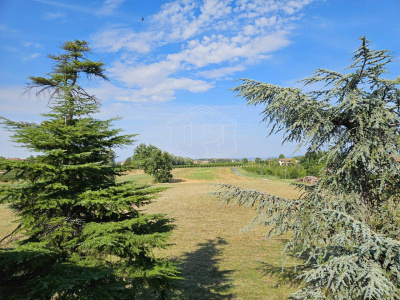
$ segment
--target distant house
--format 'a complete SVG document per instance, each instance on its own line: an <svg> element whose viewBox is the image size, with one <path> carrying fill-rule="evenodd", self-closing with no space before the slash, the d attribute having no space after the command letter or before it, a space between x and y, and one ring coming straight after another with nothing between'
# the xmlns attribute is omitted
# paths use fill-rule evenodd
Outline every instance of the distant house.
<svg viewBox="0 0 400 300"><path fill-rule="evenodd" d="M282 166L292 165L292 158L284 158L277 160L279 161L279 165Z"/></svg>

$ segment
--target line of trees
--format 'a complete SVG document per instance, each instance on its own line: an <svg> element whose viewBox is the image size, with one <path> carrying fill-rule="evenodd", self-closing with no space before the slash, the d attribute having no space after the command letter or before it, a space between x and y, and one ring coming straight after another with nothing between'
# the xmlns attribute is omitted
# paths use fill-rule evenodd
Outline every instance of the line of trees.
<svg viewBox="0 0 400 300"><path fill-rule="evenodd" d="M264 161L258 158L259 160L256 159L254 164L244 165L243 167L246 171L260 175L273 176L282 179L294 179L301 178L305 176L312 176L319 177L323 174L321 173L326 166L326 151L320 151L306 153L306 155L302 156L293 157L291 161L286 165L280 165L278 158L269 159Z"/></svg>

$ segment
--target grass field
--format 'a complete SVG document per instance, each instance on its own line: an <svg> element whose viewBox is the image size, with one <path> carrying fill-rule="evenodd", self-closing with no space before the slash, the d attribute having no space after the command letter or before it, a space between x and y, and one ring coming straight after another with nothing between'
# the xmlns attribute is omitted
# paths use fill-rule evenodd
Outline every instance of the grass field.
<svg viewBox="0 0 400 300"><path fill-rule="evenodd" d="M255 214L254 210L228 206L224 205L219 207L215 198L207 193L213 191L216 187L211 183L218 182L229 183L247 188L257 189L269 193L285 197L294 198L298 196L298 192L291 186L289 181L267 181L242 177L234 174L230 168L187 168L173 170L174 177L172 183L156 185L170 187L144 209L144 213L165 213L172 219L176 227L171 236L171 247L162 250L157 254L177 262L181 271L181 275L184 279L178 283L178 288L174 295L174 299L283 299L288 298L289 294L297 289L300 285L293 279L296 275L292 266L292 261L287 262L287 267L282 274L281 269L284 258L281 254L287 236L271 239L265 239L265 228L259 227L254 229L247 233L239 233L239 230L247 226ZM13 229L16 225L11 222L13 217L4 206L0 206L0 237ZM121 181L132 180L150 184L152 178L138 170L120 178Z"/></svg>

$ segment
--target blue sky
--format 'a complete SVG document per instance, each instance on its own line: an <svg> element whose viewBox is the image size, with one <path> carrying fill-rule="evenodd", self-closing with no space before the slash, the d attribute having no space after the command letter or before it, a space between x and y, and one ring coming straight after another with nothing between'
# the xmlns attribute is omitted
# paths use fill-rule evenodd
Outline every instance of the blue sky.
<svg viewBox="0 0 400 300"><path fill-rule="evenodd" d="M0 0L0 115L15 120L40 122L42 113L48 111L47 100L21 94L29 75L41 76L51 70L51 63L46 54L58 53L58 46L64 41L78 39L88 41L93 53L91 59L105 62L110 82L81 83L93 94L102 100L102 110L98 118L123 117L114 125L124 129L126 133L139 133L137 143L150 143L178 155L196 157L272 157L282 153L290 157L296 148L295 144L281 145L283 135L279 134L268 137L267 123L260 123L262 107L249 107L229 90L237 84L233 81L238 78L248 78L284 86L296 86L296 81L309 76L318 67L340 71L349 65L351 54L359 45L357 38L364 35L371 40L373 49L389 49L398 57L400 53L400 39L399 0L346 0L294 0L288 1L254 0L161 1L97 0L80 1L74 0ZM29 155L23 148L17 147L10 142L9 133L0 128L0 157L25 157ZM134 146L116 150L120 160L132 155ZM400 74L400 62L395 62L390 69L390 79Z"/></svg>

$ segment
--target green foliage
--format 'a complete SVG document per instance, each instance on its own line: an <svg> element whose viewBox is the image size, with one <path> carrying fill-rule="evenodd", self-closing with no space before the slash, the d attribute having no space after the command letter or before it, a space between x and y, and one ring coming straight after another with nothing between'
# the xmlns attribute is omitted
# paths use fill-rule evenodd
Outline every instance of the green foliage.
<svg viewBox="0 0 400 300"><path fill-rule="evenodd" d="M92 117L100 109L96 100L76 84L80 74L103 78L102 63L90 61L82 56L89 51L84 41L65 42L62 47L67 53L49 57L57 62L49 78L31 77L32 84L40 84L39 93L44 89L51 89L51 109L40 124L17 122L2 118L2 122L13 134L13 140L28 149L41 154L31 161L6 161L5 169L16 171L16 179L26 182L19 188L2 188L1 193L3 198L0 202L7 203L16 213L21 226L18 230L27 237L16 244L14 248L0 250L0 294L7 299L132 299L141 294L151 295L152 298L163 297L170 287L170 280L176 278L176 268L168 262L155 258L152 249L165 247L172 226L166 217L158 214L146 215L138 211L161 190L124 183L116 184L115 179L120 173L113 163L114 157L113 148L133 144L133 135L120 135L121 130L112 128L113 119L102 121Z"/></svg>
<svg viewBox="0 0 400 300"><path fill-rule="evenodd" d="M134 151L133 160L137 162L139 166L141 166L146 173L153 176L156 182L169 182L172 178L171 169L172 171L172 158L170 154L162 151L156 147L152 145L147 146L144 144L140 144Z"/></svg>
<svg viewBox="0 0 400 300"><path fill-rule="evenodd" d="M272 123L272 131L285 130L285 141L308 142L308 154L320 151L322 147L326 149L326 166L319 181L313 186L298 186L305 191L300 199L285 199L256 191L225 185L215 193L221 200L248 207L256 205L257 215L254 221L268 226L268 236L280 235L291 231L291 237L285 248L286 253L306 257L305 270L301 276L305 284L304 288L293 294L293 299L400 299L400 252L399 165L398 161L399 141L400 77L393 80L381 78L392 58L387 50L371 50L367 39L363 37L359 48L355 51L352 63L347 74L317 68L314 76L303 81L305 85L318 84L322 89L305 93L297 88L286 88L245 79L242 84L234 89L252 105L264 105L264 119Z"/></svg>
<svg viewBox="0 0 400 300"><path fill-rule="evenodd" d="M317 151L315 152L308 152L301 160L301 165L306 169L307 175L319 177L321 175L321 171L326 167L326 151Z"/></svg>
<svg viewBox="0 0 400 300"><path fill-rule="evenodd" d="M242 160L242 164L247 164L248 163L248 159L247 158L243 158Z"/></svg>
<svg viewBox="0 0 400 300"><path fill-rule="evenodd" d="M175 155L170 154L172 160L172 164L173 166L180 165L192 165L194 164L193 160L187 157L173 156Z"/></svg>
<svg viewBox="0 0 400 300"><path fill-rule="evenodd" d="M262 162L261 159L262 158L257 157L256 156L255 161L256 164L260 164Z"/></svg>
<svg viewBox="0 0 400 300"><path fill-rule="evenodd" d="M246 170L246 171L260 175L267 175L276 177L280 179L294 179L301 178L305 176L306 176L306 170L301 166L283 166L275 165L270 167L268 166L245 166L242 168Z"/></svg>
<svg viewBox="0 0 400 300"><path fill-rule="evenodd" d="M279 159L284 159L286 157L282 154L280 154L279 157Z"/></svg>
<svg viewBox="0 0 400 300"><path fill-rule="evenodd" d="M222 167L238 167L242 166L242 163L240 162L226 162L224 163L209 163L190 165L173 165L173 168L205 168Z"/></svg>

